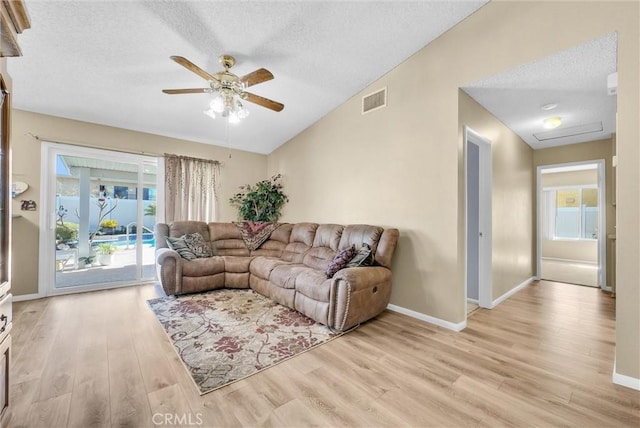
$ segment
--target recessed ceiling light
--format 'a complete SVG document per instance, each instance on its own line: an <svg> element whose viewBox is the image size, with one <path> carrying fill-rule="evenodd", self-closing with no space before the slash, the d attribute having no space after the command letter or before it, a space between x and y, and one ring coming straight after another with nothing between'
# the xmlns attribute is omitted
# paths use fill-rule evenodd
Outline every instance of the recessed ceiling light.
<svg viewBox="0 0 640 428"><path fill-rule="evenodd" d="M556 116L557 117L552 117L544 119L543 121L543 125L545 129L552 129L556 128L561 125L562 121L561 122L561 118Z"/></svg>
<svg viewBox="0 0 640 428"><path fill-rule="evenodd" d="M542 110L547 111L552 110L558 107L558 104L556 103L549 103L542 106L541 107Z"/></svg>

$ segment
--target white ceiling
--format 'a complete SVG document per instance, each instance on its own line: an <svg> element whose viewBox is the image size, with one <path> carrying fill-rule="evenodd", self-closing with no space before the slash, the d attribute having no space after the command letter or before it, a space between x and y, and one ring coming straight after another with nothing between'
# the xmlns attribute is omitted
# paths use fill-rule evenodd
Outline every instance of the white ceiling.
<svg viewBox="0 0 640 428"><path fill-rule="evenodd" d="M9 72L13 78L14 108L206 143L221 145L266 154L283 144L483 5L487 1L381 1L377 2L299 1L78 1L25 1L33 26L19 37L24 57L9 59ZM211 73L221 70L216 58L223 53L233 54L238 61L232 71L241 76L261 67L268 68L276 79L252 87L251 92L284 103L284 111L277 113L247 102L251 114L238 125L230 125L228 141L225 136L225 121L211 119L202 113L210 99L208 94L166 95L160 91L165 88L206 87L205 81L169 59L171 55L182 55Z"/></svg>
<svg viewBox="0 0 640 428"><path fill-rule="evenodd" d="M538 149L597 140L607 138L615 131L616 96L607 95L607 76L617 70L617 34L613 33L603 37L524 65L512 69L491 77L467 85L462 89L517 134L534 149ZM533 135L549 131L543 128L543 119L556 116L562 117L562 125L554 131L562 132L570 128L602 122L602 131L579 135L540 141ZM542 111L541 106L555 102L559 107L549 111Z"/></svg>

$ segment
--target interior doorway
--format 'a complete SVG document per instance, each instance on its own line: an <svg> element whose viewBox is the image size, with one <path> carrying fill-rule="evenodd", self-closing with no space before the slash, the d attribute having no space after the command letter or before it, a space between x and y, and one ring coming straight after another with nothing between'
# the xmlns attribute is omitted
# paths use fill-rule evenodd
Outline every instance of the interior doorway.
<svg viewBox="0 0 640 428"><path fill-rule="evenodd" d="M466 301L469 308L475 305L486 308L492 308L492 175L491 142L465 125L464 132L465 164L466 243L466 267L465 272L466 294Z"/></svg>
<svg viewBox="0 0 640 428"><path fill-rule="evenodd" d="M54 143L44 142L42 151L42 183L40 249L40 295L50 295L107 288L150 281L155 278L154 259L155 244L153 233L159 189L158 159L154 157Z"/></svg>
<svg viewBox="0 0 640 428"><path fill-rule="evenodd" d="M589 161L540 166L537 170L538 217L537 254L538 277L547 280L609 289L606 283L606 220L604 160Z"/></svg>

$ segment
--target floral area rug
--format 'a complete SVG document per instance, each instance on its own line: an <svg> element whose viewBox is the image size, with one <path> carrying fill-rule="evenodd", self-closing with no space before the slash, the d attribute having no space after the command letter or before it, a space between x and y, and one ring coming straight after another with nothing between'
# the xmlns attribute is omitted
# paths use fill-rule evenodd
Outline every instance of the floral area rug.
<svg viewBox="0 0 640 428"><path fill-rule="evenodd" d="M244 378L340 336L340 333L332 333L329 328L310 319L296 311L276 303L265 297L250 290L229 290L223 289L206 293L180 296L171 296L149 300L148 304L164 328L183 362L202 395L233 382Z"/></svg>

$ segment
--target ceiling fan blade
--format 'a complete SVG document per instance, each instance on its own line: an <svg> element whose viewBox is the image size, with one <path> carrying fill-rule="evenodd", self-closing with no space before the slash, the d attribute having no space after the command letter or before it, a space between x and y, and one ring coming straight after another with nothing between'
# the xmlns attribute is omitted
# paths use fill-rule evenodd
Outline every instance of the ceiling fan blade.
<svg viewBox="0 0 640 428"><path fill-rule="evenodd" d="M203 93L210 93L212 89L208 88L192 88L190 89L163 89L162 92L168 94L184 94Z"/></svg>
<svg viewBox="0 0 640 428"><path fill-rule="evenodd" d="M243 98L248 101L278 112L280 112L284 107L284 105L280 103L260 96L251 93L243 92Z"/></svg>
<svg viewBox="0 0 640 428"><path fill-rule="evenodd" d="M244 76L240 79L244 84L245 87L249 87L266 81L274 79L273 73L264 68L260 68Z"/></svg>
<svg viewBox="0 0 640 428"><path fill-rule="evenodd" d="M207 72L202 69L185 58L180 56L171 56L170 58L176 62L196 74L197 74L206 80L210 82L218 80L214 76Z"/></svg>

